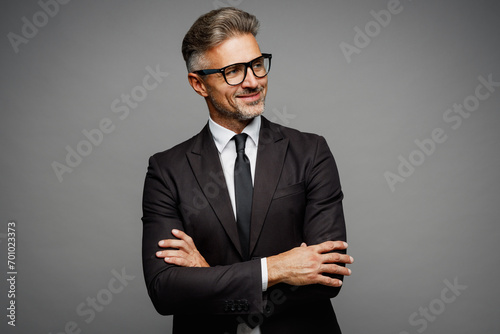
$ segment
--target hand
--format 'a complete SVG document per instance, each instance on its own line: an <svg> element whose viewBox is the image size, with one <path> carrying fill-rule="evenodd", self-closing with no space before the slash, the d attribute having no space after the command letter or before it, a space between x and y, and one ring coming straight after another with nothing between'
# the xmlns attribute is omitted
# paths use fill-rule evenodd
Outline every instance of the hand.
<svg viewBox="0 0 500 334"><path fill-rule="evenodd" d="M177 239L167 239L159 241L159 246L163 248L174 248L172 249L164 250L156 252L156 256L159 258L164 258L164 261L168 263L184 267L210 267L203 257L197 249L191 237L182 231L173 228L172 233Z"/></svg>
<svg viewBox="0 0 500 334"><path fill-rule="evenodd" d="M348 255L337 253L329 253L335 250L344 250L348 247L347 243L340 241L327 241L317 245L308 246L303 242L300 247L293 248L289 251L267 258L268 270L268 287L278 283L286 283L292 285L298 285L320 284L335 287L339 287L343 284L341 280L322 275L324 273L350 276L351 270L334 263L342 263L346 264L353 263L353 258Z"/></svg>

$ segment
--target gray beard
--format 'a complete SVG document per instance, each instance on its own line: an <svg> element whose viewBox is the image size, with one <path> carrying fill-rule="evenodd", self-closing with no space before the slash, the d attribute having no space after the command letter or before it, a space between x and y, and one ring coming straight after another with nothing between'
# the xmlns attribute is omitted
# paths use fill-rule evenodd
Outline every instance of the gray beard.
<svg viewBox="0 0 500 334"><path fill-rule="evenodd" d="M241 120L250 120L262 114L265 110L265 100L263 99L250 103L249 106L253 106L262 103L262 111L251 112L238 107L234 111L230 111L220 104L213 98L210 93L209 98L212 104L218 112L222 115L232 119Z"/></svg>

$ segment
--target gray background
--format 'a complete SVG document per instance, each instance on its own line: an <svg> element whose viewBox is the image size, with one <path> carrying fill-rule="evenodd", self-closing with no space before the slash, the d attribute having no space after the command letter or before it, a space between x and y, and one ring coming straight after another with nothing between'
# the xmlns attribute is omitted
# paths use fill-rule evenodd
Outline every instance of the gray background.
<svg viewBox="0 0 500 334"><path fill-rule="evenodd" d="M261 1L245 0L195 1L72 1L63 5L16 53L7 36L11 32L22 36L23 16L31 23L42 7L35 1L3 1L0 13L1 40L0 119L1 156L0 229L2 276L6 277L6 222L17 220L17 327L7 326L7 283L1 283L1 333L60 333L72 320L83 333L170 333L171 317L158 316L147 296L141 268L141 198L148 157L196 134L207 121L206 103L189 87L179 47L186 31L198 16L219 6L233 4L258 16L262 26L258 38L262 51L274 53L266 110L267 117L282 124L325 136L338 163L343 189L350 253L355 259L352 277L346 279L342 292L333 302L344 333L499 333L498 279L499 199L500 88L496 88L456 130L442 118L447 110L475 93L479 75L500 82L500 4L495 1L457 1L401 0L401 11L384 27L372 27L370 43L347 61L341 50L340 43L354 44L356 30L375 20L369 11L387 9L388 1ZM55 161L65 164L66 146L76 149L79 142L86 139L81 130L92 130L108 117L115 128L69 173L64 173L60 183L51 165ZM435 128L441 128L447 137L406 179L391 190L383 173L397 173L400 155L406 159L418 148L414 141L428 139ZM170 74L123 120L110 108L114 100L142 85L148 66ZM94 319L77 314L78 305L96 297L112 297ZM120 293L107 293L108 284L121 269L132 278ZM463 287L451 304L439 300L447 281ZM436 312L428 320L417 312L430 307Z"/></svg>

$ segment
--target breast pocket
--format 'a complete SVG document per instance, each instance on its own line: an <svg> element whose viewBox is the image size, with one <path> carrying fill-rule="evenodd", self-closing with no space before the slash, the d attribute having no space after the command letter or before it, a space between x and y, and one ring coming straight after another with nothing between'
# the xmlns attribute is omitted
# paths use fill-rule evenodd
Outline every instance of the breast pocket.
<svg viewBox="0 0 500 334"><path fill-rule="evenodd" d="M275 199L282 198L288 196L295 195L301 193L305 191L304 181L291 185L279 188L275 191L273 198L273 200Z"/></svg>

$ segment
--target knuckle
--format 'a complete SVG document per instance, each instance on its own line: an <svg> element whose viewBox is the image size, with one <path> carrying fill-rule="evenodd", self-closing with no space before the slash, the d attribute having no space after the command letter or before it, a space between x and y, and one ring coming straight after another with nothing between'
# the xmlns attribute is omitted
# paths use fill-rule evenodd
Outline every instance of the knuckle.
<svg viewBox="0 0 500 334"><path fill-rule="evenodd" d="M336 246L334 241L327 241L326 240L325 245L328 250L332 250L335 249L335 245Z"/></svg>
<svg viewBox="0 0 500 334"><path fill-rule="evenodd" d="M322 276L324 277L323 282L324 285L332 285L333 281L332 279L326 276Z"/></svg>

